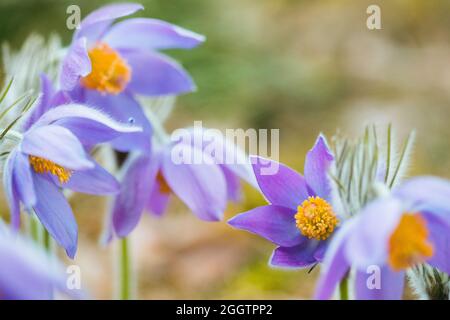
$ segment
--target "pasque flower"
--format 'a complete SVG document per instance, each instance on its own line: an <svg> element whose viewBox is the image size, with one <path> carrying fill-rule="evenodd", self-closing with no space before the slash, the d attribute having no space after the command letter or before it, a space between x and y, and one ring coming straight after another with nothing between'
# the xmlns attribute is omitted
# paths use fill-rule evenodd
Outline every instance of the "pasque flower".
<svg viewBox="0 0 450 320"><path fill-rule="evenodd" d="M77 248L77 225L69 205L60 189L66 188L85 193L94 194L110 194L119 191L119 185L115 178L93 160L86 150L99 143L111 140L123 134L138 132L140 128L116 122L106 115L92 108L81 105L73 104L64 105L48 109L43 101L30 115L30 119L37 119L25 122L24 131L19 142L11 151L5 163L3 181L12 216L11 220L14 228L18 228L20 224L20 202L29 211L34 211L42 224L59 245L65 248L68 255L73 258Z"/></svg>
<svg viewBox="0 0 450 320"><path fill-rule="evenodd" d="M405 270L417 264L426 263L446 273L450 273L450 182L439 178L431 177L417 177L403 183L393 190L391 194L377 199L370 203L354 218L350 220L340 229L332 240L326 254L317 292L317 298L326 299L331 297L337 284L348 275L351 269L355 269L355 298L360 299L401 299L404 287ZM372 274L375 266L379 269L379 274ZM369 279L370 275L379 279Z"/></svg>
<svg viewBox="0 0 450 320"><path fill-rule="evenodd" d="M207 151L203 144L208 134L195 131L185 131L192 137L202 135L203 137L177 141L168 141L154 148L151 153L134 153L127 160L124 165L121 191L116 197L112 210L112 228L118 236L123 237L130 233L138 223L143 211L147 210L158 216L164 213L171 195L175 195L199 218L206 221L216 221L221 220L228 200L236 200L239 196L239 178L254 185L254 180L243 152L221 136L209 136L208 140L216 145L215 150L233 153L237 161L230 163L226 163ZM193 159L201 159L198 163Z"/></svg>
<svg viewBox="0 0 450 320"><path fill-rule="evenodd" d="M277 163L278 169L276 173L271 175L262 174L262 167L275 163L271 160L263 159L259 157L252 157L253 169L261 191L269 203L269 205L259 207L233 217L228 223L235 228L246 230L261 236L278 245L273 254L270 262L272 266L289 267L306 267L321 261L330 238L340 222L332 205L332 190L328 176L328 172L334 160L324 137L320 135L312 149L307 153L304 171L304 177L287 166Z"/></svg>
<svg viewBox="0 0 450 320"><path fill-rule="evenodd" d="M51 299L54 290L66 293L71 296L79 297L80 293L75 290L68 290L66 283L66 279L64 270L58 261L45 253L41 248L19 236L10 234L7 229L0 224L0 260L2 264L0 270L0 300L36 300Z"/></svg>
<svg viewBox="0 0 450 320"><path fill-rule="evenodd" d="M123 121L130 119L143 128L143 134L126 136L111 142L118 150L127 151L134 149L148 150L150 146L149 132L150 126L139 105L134 98L135 94L150 96L175 95L195 90L195 84L185 70L175 61L156 51L166 49L191 49L204 41L204 37L182 28L157 19L137 18L129 19L113 24L115 19L127 16L144 8L140 4L126 3L108 5L94 11L84 18L75 34L68 53L63 62L60 80L61 90L69 92L74 101L98 106L117 119Z"/></svg>

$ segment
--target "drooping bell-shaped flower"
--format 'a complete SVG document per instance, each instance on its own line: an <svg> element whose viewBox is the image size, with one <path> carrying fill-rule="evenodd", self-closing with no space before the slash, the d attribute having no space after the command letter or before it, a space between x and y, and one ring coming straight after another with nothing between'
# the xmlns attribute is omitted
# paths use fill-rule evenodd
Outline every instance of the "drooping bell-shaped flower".
<svg viewBox="0 0 450 320"><path fill-rule="evenodd" d="M243 151L222 136L215 134L211 137L207 130L202 131L184 130L185 139L173 141L168 141L152 149L151 153L135 153L128 158L122 170L121 190L114 202L111 215L111 228L118 236L123 237L129 234L136 226L145 210L159 216L163 214L166 210L170 197L176 196L199 218L206 221L218 221L222 219L228 200L236 201L239 197L240 183L241 179L251 184L256 185L246 157ZM231 155L235 160L229 163L218 157L219 153ZM205 141L209 141L217 152L213 154L205 148Z"/></svg>

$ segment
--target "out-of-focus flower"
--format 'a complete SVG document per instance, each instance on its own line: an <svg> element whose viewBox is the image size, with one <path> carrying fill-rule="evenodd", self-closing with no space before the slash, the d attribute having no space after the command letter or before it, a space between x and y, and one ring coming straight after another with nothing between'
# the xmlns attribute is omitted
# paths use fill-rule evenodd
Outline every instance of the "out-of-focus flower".
<svg viewBox="0 0 450 320"><path fill-rule="evenodd" d="M450 182L434 177L419 177L410 180L394 189L391 194L375 200L367 205L360 214L346 223L333 238L326 253L317 292L317 298L326 299L331 297L337 284L353 269L355 270L355 298L360 299L401 299L404 287L405 270L417 264L426 263L444 272L450 273L450 203L449 199L450 191ZM369 276L378 276L378 282L369 283ZM379 268L379 274L372 274L374 266Z"/></svg>
<svg viewBox="0 0 450 320"><path fill-rule="evenodd" d="M221 161L203 147L204 139L194 139L198 132L185 131L192 139L168 142L154 148L151 154L143 153L131 155L124 165L121 191L116 197L112 210L112 228L118 236L123 237L130 233L138 223L143 211L146 210L158 216L164 213L171 195L177 196L199 218L206 221L216 221L221 220L228 200L236 200L239 196L239 177L253 185L254 178L248 165L248 161L243 152L221 136L215 136L214 140L208 140L215 145L215 150L227 150L240 159L238 163L234 162L228 164Z"/></svg>
<svg viewBox="0 0 450 320"><path fill-rule="evenodd" d="M136 136L129 136L112 142L115 148L122 151L135 149L148 150L150 146L149 130L150 126L139 105L134 98L135 94L150 96L175 95L195 90L195 84L185 70L175 61L156 51L166 49L191 49L204 41L204 37L180 27L156 19L138 18L129 19L113 24L115 19L127 16L144 8L139 4L128 3L107 5L91 13L81 22L79 30L75 33L68 53L63 62L60 80L61 90L69 92L72 99L76 102L91 104L98 106L118 120L125 121L132 118L135 123L143 128L143 134Z"/></svg>
<svg viewBox="0 0 450 320"><path fill-rule="evenodd" d="M195 162L196 156L191 152L185 153L184 145L189 145L193 148L200 149L205 157L202 161L206 163L211 160L218 165L224 175L227 186L227 197L229 201L238 202L241 198L242 194L241 189L240 179L244 180L252 186L258 189L258 185L251 166L249 158L241 148L234 143L234 138L227 139L218 129L204 128L195 126L190 128L180 130L180 134L173 134L173 139L179 142L172 152L175 158L182 157L187 155L191 162ZM155 213L158 214L158 210L150 210ZM177 150L179 146L181 149Z"/></svg>
<svg viewBox="0 0 450 320"><path fill-rule="evenodd" d="M50 109L45 113L46 108L37 107L30 116L37 118L26 123L24 131L17 145L11 150L5 163L3 181L12 216L12 224L14 228L18 228L20 224L20 202L29 211L34 211L41 222L58 244L65 248L68 255L73 258L77 248L77 225L69 205L59 188L67 188L84 193L95 194L110 194L119 191L119 185L115 178L93 160L86 150L99 143L111 140L123 134L138 132L140 128L116 122L106 115L92 108L75 104L69 104Z"/></svg>
<svg viewBox="0 0 450 320"><path fill-rule="evenodd" d="M256 208L236 216L228 222L233 227L249 231L265 238L279 246L273 253L270 264L274 266L285 267L306 267L321 261L330 238L338 225L339 221L332 205L332 192L330 182L328 178L328 172L334 160L333 156L327 145L325 138L321 135L317 140L314 146L307 154L304 171L305 177L283 164L278 164L278 171L272 175L261 174L264 166L273 161L256 157L252 159L253 167L260 189L269 203L269 205Z"/></svg>
<svg viewBox="0 0 450 320"><path fill-rule="evenodd" d="M41 300L54 298L52 292L56 290L67 294L74 297L81 297L79 291L75 290L69 290L66 285L66 276L62 265L54 258L46 254L41 248L17 235L12 235L4 228L0 224L0 259L1 263L0 274L0 299L17 300Z"/></svg>

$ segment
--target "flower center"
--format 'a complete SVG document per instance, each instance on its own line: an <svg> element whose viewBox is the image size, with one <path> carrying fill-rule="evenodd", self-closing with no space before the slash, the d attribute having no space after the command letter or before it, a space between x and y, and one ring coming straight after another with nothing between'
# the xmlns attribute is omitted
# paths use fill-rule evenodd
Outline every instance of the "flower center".
<svg viewBox="0 0 450 320"><path fill-rule="evenodd" d="M49 173L57 177L61 184L68 182L73 172L49 160L39 157L33 156L29 156L29 161L35 172L40 174Z"/></svg>
<svg viewBox="0 0 450 320"><path fill-rule="evenodd" d="M161 172L162 171L158 171L157 176L156 178L159 184L159 192L164 194L168 194L171 193L171 189L169 185L167 183Z"/></svg>
<svg viewBox="0 0 450 320"><path fill-rule="evenodd" d="M317 240L326 240L333 232L339 221L336 216L331 205L328 202L321 198L316 196L317 197L310 197L298 206L298 211L295 216L296 221L296 225L303 235L311 239L313 238Z"/></svg>
<svg viewBox="0 0 450 320"><path fill-rule="evenodd" d="M426 225L426 221L418 214L409 213L405 213L402 217L397 227L389 239L389 265L396 271L405 269L415 264L423 262L432 256L434 249L431 243L427 241L429 232Z"/></svg>
<svg viewBox="0 0 450 320"><path fill-rule="evenodd" d="M130 67L124 59L114 50L105 43L98 43L88 52L92 67L91 73L85 77L81 79L81 83L85 88L96 90L102 93L117 94L123 91L130 80L131 76L131 71Z"/></svg>

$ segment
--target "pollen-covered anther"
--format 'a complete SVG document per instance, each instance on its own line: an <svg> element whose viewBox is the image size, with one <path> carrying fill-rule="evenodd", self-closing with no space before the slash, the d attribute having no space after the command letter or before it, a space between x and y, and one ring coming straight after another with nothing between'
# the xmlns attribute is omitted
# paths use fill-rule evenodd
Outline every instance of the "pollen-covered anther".
<svg viewBox="0 0 450 320"><path fill-rule="evenodd" d="M65 168L49 160L39 157L33 156L29 156L29 161L31 165L35 172L40 174L49 173L57 177L60 183L67 183L72 175L72 171Z"/></svg>
<svg viewBox="0 0 450 320"><path fill-rule="evenodd" d="M131 68L118 52L112 49L111 47L104 43L98 43L88 52L92 68L91 73L81 79L81 83L85 88L96 90L102 93L115 94L121 93L129 82L131 78Z"/></svg>
<svg viewBox="0 0 450 320"><path fill-rule="evenodd" d="M418 263L421 263L433 256L434 249L431 243L429 243L428 238L429 232L426 225L426 222L420 214L408 213L404 213L397 227L391 235L389 241L389 264L396 272L410 267Z"/></svg>
<svg viewBox="0 0 450 320"><path fill-rule="evenodd" d="M325 240L332 234L339 222L335 214L331 205L323 199L319 197L310 197L298 206L298 211L295 216L297 228L301 231L302 234L310 239Z"/></svg>

